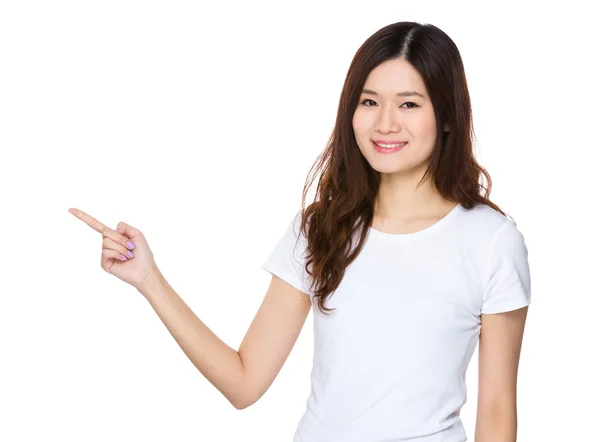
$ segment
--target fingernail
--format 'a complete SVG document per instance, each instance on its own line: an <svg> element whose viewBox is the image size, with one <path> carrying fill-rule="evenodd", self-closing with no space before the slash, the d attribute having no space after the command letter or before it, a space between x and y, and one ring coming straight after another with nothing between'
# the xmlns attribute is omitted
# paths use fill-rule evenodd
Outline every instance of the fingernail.
<svg viewBox="0 0 600 442"><path fill-rule="evenodd" d="M128 241L127 244L127 246L131 249L135 248L135 246L132 242Z"/></svg>
<svg viewBox="0 0 600 442"><path fill-rule="evenodd" d="M121 254L121 258L122 260L126 260L127 259L125 255Z"/></svg>
<svg viewBox="0 0 600 442"><path fill-rule="evenodd" d="M131 251L127 251L127 253L132 259L134 256L134 255Z"/></svg>

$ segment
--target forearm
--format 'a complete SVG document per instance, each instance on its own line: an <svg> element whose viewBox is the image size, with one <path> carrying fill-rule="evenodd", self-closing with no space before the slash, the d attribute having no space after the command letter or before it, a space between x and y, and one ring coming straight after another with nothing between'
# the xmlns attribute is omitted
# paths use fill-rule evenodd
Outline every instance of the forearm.
<svg viewBox="0 0 600 442"><path fill-rule="evenodd" d="M487 415L477 414L475 430L475 435L474 442L517 442L517 417L516 412L507 413L496 413Z"/></svg>
<svg viewBox="0 0 600 442"><path fill-rule="evenodd" d="M245 387L244 370L241 357L238 352L226 344L207 327L192 311L168 283L158 269L153 275L136 288L148 301L170 333L189 359L208 381L214 386L237 408L243 407L245 396Z"/></svg>

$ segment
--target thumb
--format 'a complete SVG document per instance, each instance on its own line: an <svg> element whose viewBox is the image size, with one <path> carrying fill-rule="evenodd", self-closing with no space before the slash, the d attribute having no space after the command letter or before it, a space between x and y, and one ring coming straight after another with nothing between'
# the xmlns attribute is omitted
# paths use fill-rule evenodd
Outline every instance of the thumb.
<svg viewBox="0 0 600 442"><path fill-rule="evenodd" d="M132 226L129 225L123 222L119 222L117 226L117 230L119 233L124 235L130 238L137 236L142 236L142 233L138 230Z"/></svg>

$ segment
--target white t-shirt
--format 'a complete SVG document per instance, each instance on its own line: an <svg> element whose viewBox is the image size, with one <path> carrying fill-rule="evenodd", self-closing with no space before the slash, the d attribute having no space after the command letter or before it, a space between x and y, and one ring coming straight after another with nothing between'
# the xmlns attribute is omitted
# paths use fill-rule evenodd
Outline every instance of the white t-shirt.
<svg viewBox="0 0 600 442"><path fill-rule="evenodd" d="M294 250L294 243L300 231L300 211L296 214L262 267L310 296L313 302L314 353L310 396L294 437L293 442L367 442L384 441L437 442L460 442L468 440L459 413L466 400L465 373L478 341L481 323L480 315L509 311L530 305L531 299L528 253L523 237L513 220L482 204L468 210L459 204L444 218L424 230L407 234L388 234L371 228L363 249L355 261L348 266L340 285L324 305L337 310L326 316L319 311L309 286L309 276L303 268L306 238L303 234Z"/></svg>

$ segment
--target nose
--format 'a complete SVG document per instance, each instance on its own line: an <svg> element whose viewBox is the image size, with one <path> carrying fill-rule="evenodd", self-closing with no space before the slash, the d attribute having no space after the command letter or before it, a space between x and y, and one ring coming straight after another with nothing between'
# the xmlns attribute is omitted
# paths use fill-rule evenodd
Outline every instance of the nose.
<svg viewBox="0 0 600 442"><path fill-rule="evenodd" d="M400 124L399 117L394 104L389 104L389 105L381 107L376 119L374 130L384 133L395 132L399 130Z"/></svg>

